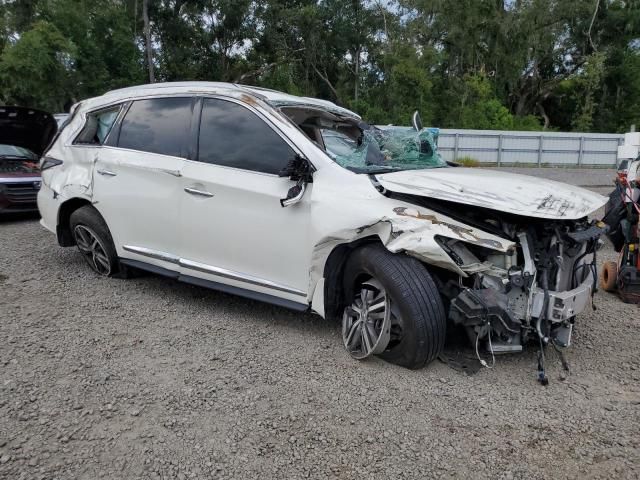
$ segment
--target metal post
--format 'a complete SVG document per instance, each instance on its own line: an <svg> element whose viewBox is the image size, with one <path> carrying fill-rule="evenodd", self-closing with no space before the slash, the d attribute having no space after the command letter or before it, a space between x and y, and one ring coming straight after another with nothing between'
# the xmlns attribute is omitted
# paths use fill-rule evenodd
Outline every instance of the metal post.
<svg viewBox="0 0 640 480"><path fill-rule="evenodd" d="M539 138L538 158L538 167L541 167L543 151L543 135L540 135Z"/></svg>
<svg viewBox="0 0 640 480"><path fill-rule="evenodd" d="M498 138L498 144L497 161L497 165L498 167L501 166L502 156L502 148L503 138L503 134L500 134Z"/></svg>
<svg viewBox="0 0 640 480"><path fill-rule="evenodd" d="M578 160L578 164L579 168L582 164L583 160L584 145L585 137L581 135L580 140L579 153Z"/></svg>
<svg viewBox="0 0 640 480"><path fill-rule="evenodd" d="M455 134L454 153L454 157L453 161L457 161L458 157L459 139L459 134L457 131Z"/></svg>
<svg viewBox="0 0 640 480"><path fill-rule="evenodd" d="M623 146L624 144L624 136L622 136L618 138L618 146ZM616 148L615 155L615 165L616 169L617 169L619 165L617 153L618 153ZM632 125L632 133L635 129L635 125Z"/></svg>

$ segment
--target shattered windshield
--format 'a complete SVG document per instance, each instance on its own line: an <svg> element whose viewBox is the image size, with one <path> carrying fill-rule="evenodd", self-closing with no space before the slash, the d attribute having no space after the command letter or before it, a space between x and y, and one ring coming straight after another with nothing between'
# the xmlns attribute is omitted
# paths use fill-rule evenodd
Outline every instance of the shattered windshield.
<svg viewBox="0 0 640 480"><path fill-rule="evenodd" d="M0 144L0 173L36 173L39 171L38 164L38 158L34 153L25 148L9 145Z"/></svg>
<svg viewBox="0 0 640 480"><path fill-rule="evenodd" d="M371 127L362 131L362 135L358 139L354 139L339 131L330 129L323 129L322 134L327 153L341 166L357 173L376 173L415 169L420 169L446 167L446 163L438 153L433 136L426 128L417 133L413 128L403 127L394 127L382 129Z"/></svg>

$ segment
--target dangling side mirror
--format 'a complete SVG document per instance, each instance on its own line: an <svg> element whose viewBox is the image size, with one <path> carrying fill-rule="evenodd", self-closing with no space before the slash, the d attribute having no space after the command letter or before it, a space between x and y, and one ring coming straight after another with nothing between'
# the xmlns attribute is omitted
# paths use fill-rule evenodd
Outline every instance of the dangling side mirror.
<svg viewBox="0 0 640 480"><path fill-rule="evenodd" d="M298 183L289 189L286 197L280 200L281 206L286 207L296 204L302 199L306 190L306 184L312 182L312 176L313 168L309 161L299 155L296 155L279 174L280 177L288 177L293 181Z"/></svg>
<svg viewBox="0 0 640 480"><path fill-rule="evenodd" d="M293 205L299 202L302 198L306 190L306 182L299 182L288 190L287 196L283 199L280 199L281 207L287 207Z"/></svg>

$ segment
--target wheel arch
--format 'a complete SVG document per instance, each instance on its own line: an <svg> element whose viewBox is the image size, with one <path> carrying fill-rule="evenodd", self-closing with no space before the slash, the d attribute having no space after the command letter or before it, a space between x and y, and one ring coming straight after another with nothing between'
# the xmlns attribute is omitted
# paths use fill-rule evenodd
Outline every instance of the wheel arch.
<svg viewBox="0 0 640 480"><path fill-rule="evenodd" d="M93 206L91 202L88 199L80 197L75 197L67 200L61 204L59 208L56 229L56 233L59 245L65 247L74 246L76 243L71 231L70 224L70 218L73 212L84 206L88 205Z"/></svg>
<svg viewBox="0 0 640 480"><path fill-rule="evenodd" d="M334 247L328 256L323 268L324 288L323 294L324 308L324 315L326 319L337 321L341 318L345 297L342 280L346 263L352 252L363 245L376 243L384 245L381 239L378 235L372 235L349 242L342 243Z"/></svg>
<svg viewBox="0 0 640 480"><path fill-rule="evenodd" d="M341 319L345 300L345 292L343 286L343 279L345 266L349 257L356 249L369 244L379 244L392 253L400 253L414 257L426 267L441 294L440 297L448 309L448 300L444 293L447 287L446 283L454 277L452 272L436 265L430 263L405 251L391 252L380 236L374 234L336 245L329 254L323 268L323 299L324 315L326 319L337 321Z"/></svg>

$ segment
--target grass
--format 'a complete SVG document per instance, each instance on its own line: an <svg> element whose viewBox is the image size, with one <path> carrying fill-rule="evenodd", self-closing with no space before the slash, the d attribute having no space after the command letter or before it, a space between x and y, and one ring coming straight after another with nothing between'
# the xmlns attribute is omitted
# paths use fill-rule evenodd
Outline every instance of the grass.
<svg viewBox="0 0 640 480"><path fill-rule="evenodd" d="M455 162L465 167L478 167L480 166L480 162L476 159L472 157L468 156L463 156L465 157L458 158Z"/></svg>

